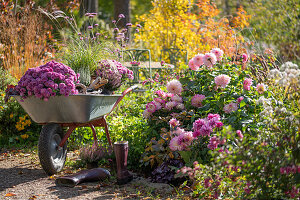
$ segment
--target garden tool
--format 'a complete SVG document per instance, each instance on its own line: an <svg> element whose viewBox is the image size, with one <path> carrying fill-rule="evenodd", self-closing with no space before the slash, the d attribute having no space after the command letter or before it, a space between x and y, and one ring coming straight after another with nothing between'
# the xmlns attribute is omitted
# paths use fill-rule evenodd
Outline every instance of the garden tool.
<svg viewBox="0 0 300 200"><path fill-rule="evenodd" d="M88 88L88 89L95 90L99 89L100 87L108 83L108 80L106 79L102 79L101 77L97 77L90 85Z"/></svg>
<svg viewBox="0 0 300 200"><path fill-rule="evenodd" d="M110 177L110 173L108 170L101 168L95 168L88 170L84 170L72 175L68 176L60 177L56 179L55 183L59 186L75 187L77 185L84 182L91 182L100 181Z"/></svg>
<svg viewBox="0 0 300 200"><path fill-rule="evenodd" d="M114 145L114 150L116 159L117 171L117 184L121 185L129 182L133 179L133 175L127 170L127 165L128 147L128 141L121 141L119 142L115 142Z"/></svg>

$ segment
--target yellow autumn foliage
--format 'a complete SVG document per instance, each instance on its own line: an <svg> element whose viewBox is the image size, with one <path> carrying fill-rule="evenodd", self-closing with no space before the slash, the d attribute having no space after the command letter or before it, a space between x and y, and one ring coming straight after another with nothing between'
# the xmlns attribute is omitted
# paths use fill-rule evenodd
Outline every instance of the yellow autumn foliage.
<svg viewBox="0 0 300 200"><path fill-rule="evenodd" d="M145 47L151 50L152 56L156 60L160 59L162 50L171 48L180 49L188 52L188 59L199 53L204 53L215 47L219 47L226 53L230 47L237 46L235 45L244 39L242 37L237 35L235 29L239 29L247 26L249 17L242 8L238 12L237 17L233 18L231 23L227 18L216 19L219 13L219 11L211 0L198 0L196 4L192 5L188 0L152 0L153 8L149 14L145 14L137 17L139 22L143 25L143 29L135 36L135 42L139 42L142 41ZM162 59L168 62L166 58L162 57ZM234 24L234 28L229 24Z"/></svg>

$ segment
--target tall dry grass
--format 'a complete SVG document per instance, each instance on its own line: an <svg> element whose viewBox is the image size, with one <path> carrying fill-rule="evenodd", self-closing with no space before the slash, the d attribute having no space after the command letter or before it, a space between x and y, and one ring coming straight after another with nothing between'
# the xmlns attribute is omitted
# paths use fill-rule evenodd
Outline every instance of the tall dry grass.
<svg viewBox="0 0 300 200"><path fill-rule="evenodd" d="M51 49L48 42L52 39L51 30L51 26L44 20L39 12L35 12L33 8L33 4L26 4L25 6L19 9L16 13L12 10L0 16L0 65L10 73L10 74L18 79L25 73L28 68L33 68L45 63L47 60L51 59L51 57L54 53L54 49Z"/></svg>

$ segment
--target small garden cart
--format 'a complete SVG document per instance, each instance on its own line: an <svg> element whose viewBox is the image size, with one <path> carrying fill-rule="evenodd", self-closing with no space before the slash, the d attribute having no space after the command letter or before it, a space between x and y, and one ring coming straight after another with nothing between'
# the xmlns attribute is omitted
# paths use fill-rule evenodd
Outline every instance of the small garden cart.
<svg viewBox="0 0 300 200"><path fill-rule="evenodd" d="M43 169L48 175L52 175L62 170L66 161L67 147L67 140L73 131L78 127L90 127L92 130L95 143L98 144L98 140L96 134L95 127L104 127L109 145L112 146L106 121L106 116L110 114L127 93L133 90L137 86L132 86L124 91L122 94L107 95L101 94L82 94L66 96L57 96L51 97L48 101L44 101L33 96L22 100L20 96L12 95L20 104L32 119L35 122L43 125L39 138L38 151L39 158ZM64 133L62 127L69 127L65 134Z"/></svg>

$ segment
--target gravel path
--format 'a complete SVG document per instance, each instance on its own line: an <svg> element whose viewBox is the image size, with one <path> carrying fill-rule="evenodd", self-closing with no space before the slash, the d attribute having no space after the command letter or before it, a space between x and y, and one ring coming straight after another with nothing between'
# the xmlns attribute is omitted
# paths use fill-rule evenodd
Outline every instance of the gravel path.
<svg viewBox="0 0 300 200"><path fill-rule="evenodd" d="M59 187L55 185L55 177L64 175L71 172L66 166L64 171L57 175L50 177L41 169L37 155L35 151L28 153L18 151L14 152L0 153L0 199L20 199L25 200L34 199L91 199L95 200L110 199L172 199L168 197L175 191L167 184L155 184L148 181L150 180L135 176L135 179L130 183L123 186L118 186L114 180L104 182L86 183L81 184L73 188L65 187ZM72 158L72 152L67 155Z"/></svg>

